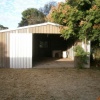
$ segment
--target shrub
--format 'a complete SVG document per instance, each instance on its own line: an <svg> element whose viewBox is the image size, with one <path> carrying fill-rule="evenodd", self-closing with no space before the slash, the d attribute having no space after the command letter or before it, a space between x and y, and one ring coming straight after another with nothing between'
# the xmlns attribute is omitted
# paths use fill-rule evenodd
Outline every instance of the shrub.
<svg viewBox="0 0 100 100"><path fill-rule="evenodd" d="M87 64L87 60L88 56L87 58L88 53L84 51L84 50L81 46L77 45L77 47L76 45L74 49L75 53L75 66L79 68L84 68L84 64Z"/></svg>

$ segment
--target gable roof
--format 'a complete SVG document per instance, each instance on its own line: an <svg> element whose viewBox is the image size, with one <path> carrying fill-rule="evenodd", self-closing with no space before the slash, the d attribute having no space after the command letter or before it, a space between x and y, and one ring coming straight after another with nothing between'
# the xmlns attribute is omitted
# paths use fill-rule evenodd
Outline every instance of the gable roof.
<svg viewBox="0 0 100 100"><path fill-rule="evenodd" d="M40 23L41 24L29 25L29 26L23 26L23 27L15 28L15 29L6 29L6 30L1 30L0 33L6 33L7 31L8 33L14 33L15 32L16 33L17 30L17 33L24 33L24 32L21 32L22 31L26 30L27 33L39 33L40 32L40 33L43 33L46 32L49 33L49 31L50 31L50 33L54 32L54 33L60 33L60 31L59 28L61 25L55 23L51 23L51 22ZM37 29L37 31L33 31ZM18 32L20 30L20 32ZM32 32L31 30L33 30ZM51 31L52 29L53 31ZM48 31L48 30L50 30ZM37 29L38 28L38 29ZM54 30L53 29L54 29ZM43 31L44 30L44 31Z"/></svg>

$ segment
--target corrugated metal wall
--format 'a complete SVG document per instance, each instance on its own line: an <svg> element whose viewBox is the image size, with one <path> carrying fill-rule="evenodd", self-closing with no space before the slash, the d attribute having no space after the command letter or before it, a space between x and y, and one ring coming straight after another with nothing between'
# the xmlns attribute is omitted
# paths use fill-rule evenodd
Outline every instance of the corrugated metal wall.
<svg viewBox="0 0 100 100"><path fill-rule="evenodd" d="M8 68L6 67L10 67L9 64L9 34L7 33L0 33L0 67L2 68L3 67Z"/></svg>
<svg viewBox="0 0 100 100"><path fill-rule="evenodd" d="M70 59L74 60L74 50L73 52L74 46L73 46L67 50L68 56L68 58L72 58Z"/></svg>
<svg viewBox="0 0 100 100"><path fill-rule="evenodd" d="M60 34L60 30L58 26L48 25L43 25L45 26L41 26L29 28L29 32L32 33L37 33L48 34L46 33L53 34Z"/></svg>
<svg viewBox="0 0 100 100"><path fill-rule="evenodd" d="M41 34L60 34L60 31L59 26L50 24L46 24L48 25L34 26L28 27L18 28L14 30L5 30L0 32L0 67L3 67L8 68L6 67L13 68L32 68L32 33Z"/></svg>
<svg viewBox="0 0 100 100"><path fill-rule="evenodd" d="M32 33L29 34L25 33L19 33L21 34L15 33L11 33L10 36L10 68L32 68Z"/></svg>

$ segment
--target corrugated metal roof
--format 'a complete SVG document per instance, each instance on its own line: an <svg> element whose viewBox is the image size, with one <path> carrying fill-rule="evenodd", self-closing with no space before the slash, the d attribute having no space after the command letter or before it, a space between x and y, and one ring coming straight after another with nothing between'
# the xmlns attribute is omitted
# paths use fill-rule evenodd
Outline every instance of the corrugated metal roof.
<svg viewBox="0 0 100 100"><path fill-rule="evenodd" d="M21 29L25 29L29 28L42 26L49 25L58 26L58 27L62 25L60 25L55 23L47 22L45 23L37 24L33 25L25 26L13 29L11 29L1 30L0 32L6 32L16 30Z"/></svg>

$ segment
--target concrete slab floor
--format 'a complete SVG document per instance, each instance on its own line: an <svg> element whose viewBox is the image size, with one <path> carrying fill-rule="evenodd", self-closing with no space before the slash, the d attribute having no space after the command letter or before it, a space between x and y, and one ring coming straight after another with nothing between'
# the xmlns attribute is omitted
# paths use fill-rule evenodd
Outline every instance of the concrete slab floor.
<svg viewBox="0 0 100 100"><path fill-rule="evenodd" d="M44 58L46 59L42 59L35 62L33 62L33 68L73 68L74 66L74 60L73 60L69 58L59 58L61 59L53 58Z"/></svg>

